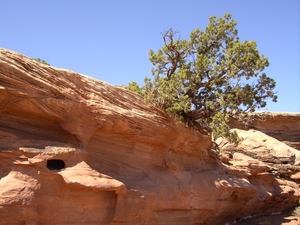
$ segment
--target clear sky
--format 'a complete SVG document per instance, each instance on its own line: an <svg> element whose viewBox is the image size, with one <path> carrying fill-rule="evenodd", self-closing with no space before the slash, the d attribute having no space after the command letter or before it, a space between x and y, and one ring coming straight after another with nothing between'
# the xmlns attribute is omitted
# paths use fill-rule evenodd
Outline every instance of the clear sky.
<svg viewBox="0 0 300 225"><path fill-rule="evenodd" d="M171 28L181 32L181 38L188 38L191 31L197 28L203 29L207 26L209 17L213 15L219 17L229 12L238 24L239 36L241 40L253 40L257 41L259 52L269 58L270 66L265 70L266 74L277 81L278 103L268 103L267 111L300 112L300 0L294 0L163 0L25 0L0 0L0 7L0 47L16 51L33 58L40 58L45 60L53 66L72 70L115 85L126 85L133 80L142 85L144 77L152 77L151 72L152 65L148 59L148 53L150 49L156 50L163 46L163 41L160 33Z"/></svg>

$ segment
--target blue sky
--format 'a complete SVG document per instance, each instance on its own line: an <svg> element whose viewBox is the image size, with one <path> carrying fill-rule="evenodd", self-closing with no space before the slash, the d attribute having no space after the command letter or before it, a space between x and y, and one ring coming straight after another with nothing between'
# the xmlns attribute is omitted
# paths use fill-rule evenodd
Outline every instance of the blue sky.
<svg viewBox="0 0 300 225"><path fill-rule="evenodd" d="M21 0L0 0L0 25L1 29L0 42L0 47L16 51L33 58L40 58L45 60L53 66L72 70L115 85L127 84L133 80L143 85L143 77L152 77L151 72L152 65L148 59L148 53L150 49L157 50L164 44L160 33L171 28L181 32L181 38L188 38L191 31L197 28L204 29L208 23L208 18L213 15L219 17L229 12L238 24L239 36L241 40L253 40L257 41L259 52L269 58L270 66L264 71L277 81L278 103L268 102L267 111L300 112L300 0L294 0L205 0L93 0Z"/></svg>

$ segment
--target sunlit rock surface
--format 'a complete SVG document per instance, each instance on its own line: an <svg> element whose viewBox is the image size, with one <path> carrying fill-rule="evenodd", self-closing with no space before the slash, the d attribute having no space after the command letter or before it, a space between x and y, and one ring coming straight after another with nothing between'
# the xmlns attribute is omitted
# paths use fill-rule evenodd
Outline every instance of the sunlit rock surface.
<svg viewBox="0 0 300 225"><path fill-rule="evenodd" d="M64 70L41 64L21 54L0 48L0 224L42 224L178 224L223 224L259 213L274 213L296 205L300 195L297 181L288 179L272 172L271 166L260 159L249 158L232 162L234 157L238 159L239 155L233 155L226 164L221 162L221 157L212 148L211 137L177 124L163 112L151 104L146 104L141 97L129 91L68 70ZM299 161L298 155L290 149L286 149L287 155L277 154L278 161L297 166Z"/></svg>

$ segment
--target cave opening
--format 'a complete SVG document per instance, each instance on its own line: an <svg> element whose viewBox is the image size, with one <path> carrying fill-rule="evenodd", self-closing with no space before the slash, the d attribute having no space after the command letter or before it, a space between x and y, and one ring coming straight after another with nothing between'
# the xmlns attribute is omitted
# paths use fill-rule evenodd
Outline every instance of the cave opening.
<svg viewBox="0 0 300 225"><path fill-rule="evenodd" d="M64 161L59 159L49 159L51 160L47 160L47 165L46 165L49 170L60 170L65 168L65 166L66 166Z"/></svg>

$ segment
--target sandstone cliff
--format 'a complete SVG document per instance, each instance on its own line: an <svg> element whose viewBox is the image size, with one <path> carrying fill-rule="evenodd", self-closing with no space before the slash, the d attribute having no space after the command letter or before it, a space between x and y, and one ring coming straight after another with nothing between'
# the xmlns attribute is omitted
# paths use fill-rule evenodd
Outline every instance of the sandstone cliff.
<svg viewBox="0 0 300 225"><path fill-rule="evenodd" d="M113 224L225 224L252 215L277 212L296 205L300 196L297 183L272 173L266 165L257 166L247 160L243 166L222 164L215 152L211 150L211 137L177 124L163 112L151 104L145 104L142 98L131 92L74 72L43 65L23 55L4 49L0 49L0 224ZM296 166L295 154L288 162Z"/></svg>

